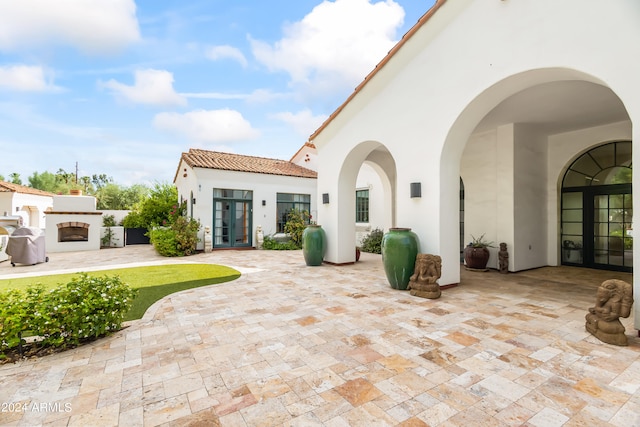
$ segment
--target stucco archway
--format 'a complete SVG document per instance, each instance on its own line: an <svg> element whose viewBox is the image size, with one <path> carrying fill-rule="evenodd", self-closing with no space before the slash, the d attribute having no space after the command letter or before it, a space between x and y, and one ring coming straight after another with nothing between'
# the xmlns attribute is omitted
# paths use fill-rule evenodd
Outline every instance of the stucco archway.
<svg viewBox="0 0 640 427"><path fill-rule="evenodd" d="M325 256L325 261L336 264L350 263L355 261L355 198L356 182L361 166L367 163L378 175L382 185L380 191L384 201L384 208L389 212L385 215L391 222L383 226L388 227L393 226L395 219L395 210L396 164L394 158L383 143L376 141L364 141L354 145L342 159L338 174L332 179L334 191L325 193L319 189L319 217L330 219L326 228L328 239L327 252ZM328 200L328 204L322 202L323 193Z"/></svg>
<svg viewBox="0 0 640 427"><path fill-rule="evenodd" d="M455 120L446 138L441 158L440 179L440 220L441 252L443 256L443 283L456 283L459 279L459 269L452 261L458 258L459 225L457 221L459 176L465 180L465 227L471 235L486 233L489 241L509 243L510 270L515 271L545 265L557 265L558 214L557 178L565 164L560 164L582 148L602 141L603 135L613 138L631 138L631 122L622 99L600 79L586 73L566 68L546 68L525 71L500 80L474 97ZM491 186L491 190L474 200L474 191ZM481 180L475 189L471 176ZM483 178L469 172L475 168ZM488 152L483 149L482 143L493 151ZM495 250L491 262L497 263ZM488 173L494 175L487 180Z"/></svg>

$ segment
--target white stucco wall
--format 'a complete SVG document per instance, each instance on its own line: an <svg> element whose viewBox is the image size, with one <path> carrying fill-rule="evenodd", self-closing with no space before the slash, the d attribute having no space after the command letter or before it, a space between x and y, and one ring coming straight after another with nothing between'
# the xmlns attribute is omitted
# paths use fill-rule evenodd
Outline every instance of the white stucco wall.
<svg viewBox="0 0 640 427"><path fill-rule="evenodd" d="M354 190L358 190L369 189L369 221L368 225L371 231L376 228L387 229L391 226L391 215L390 210L384 200L383 184L379 174L372 166L365 162L360 169L356 179L356 186Z"/></svg>
<svg viewBox="0 0 640 427"><path fill-rule="evenodd" d="M90 215L84 215L62 214L49 213L47 216L47 225L45 231L45 237L46 251L51 253L64 252L87 251L100 249L100 243L102 224L102 218L100 214ZM58 242L58 224L67 222L81 222L89 224L87 241Z"/></svg>
<svg viewBox="0 0 640 427"><path fill-rule="evenodd" d="M53 197L53 206L52 210L46 214L45 243L47 252L66 252L96 250L100 249L102 225L102 212L96 210L96 198L92 196L68 195L57 195ZM58 242L58 224L66 223L68 222L80 222L88 224L88 241L76 241Z"/></svg>
<svg viewBox="0 0 640 427"><path fill-rule="evenodd" d="M547 136L539 133L535 126L531 125L517 124L514 128L514 162L513 166L514 182L513 200L512 205L514 222L513 239L510 252L509 261L514 272L547 265L547 200L546 196Z"/></svg>
<svg viewBox="0 0 640 427"><path fill-rule="evenodd" d="M494 242L498 241L498 224L500 220L498 216L498 194L504 196L508 193L511 198L514 190L512 188L513 178L498 181L498 156L497 131L494 130L473 136L465 148L460 167L460 175L464 183L465 197L464 227L465 233L464 244L471 242L474 237L479 239L483 234L485 240ZM513 240L507 238L506 233L513 221L509 218L507 223L502 225L501 236L508 244ZM488 266L495 268L497 264L497 254L495 248L490 248L491 255ZM499 152L508 159L512 158L512 152Z"/></svg>
<svg viewBox="0 0 640 427"><path fill-rule="evenodd" d="M4 215L5 211L8 215L19 216L23 218L23 225L26 226L44 229L46 222L44 212L53 206L53 197L29 194L9 192L0 193L0 214Z"/></svg>
<svg viewBox="0 0 640 427"><path fill-rule="evenodd" d="M461 159L460 172L465 188L465 243L484 235L485 240L493 242L488 267L498 269L498 259L497 255L499 243L506 242L509 255L509 271L518 271L546 264L546 233L541 233L541 228L546 228L547 210L545 193L546 173L546 138L538 134L533 127L517 124L509 124L470 137Z"/></svg>
<svg viewBox="0 0 640 427"><path fill-rule="evenodd" d="M189 168L187 172L187 177L179 176L175 182L180 196L188 200L189 194L193 189L195 201L193 217L200 221L203 228L209 225L213 231L213 188L249 190L253 191L252 246L256 246L255 235L257 225L262 226L264 235L271 235L277 232L277 212L276 197L278 193L309 194L311 198L311 214L317 218L317 204L316 179L274 175L197 168L193 171ZM184 169L182 164L180 171L181 175ZM264 199L265 206L261 205Z"/></svg>
<svg viewBox="0 0 640 427"><path fill-rule="evenodd" d="M349 219L338 205L352 201L339 195L341 191L352 191L355 182L341 183L346 168L359 168L360 163L352 161L352 152L369 150L371 141L386 148L396 164L394 183L395 225L412 227L419 237L422 251L443 256L441 284L457 283L459 279L458 192L463 152L476 126L495 106L519 91L547 82L567 80L583 80L611 88L625 106L632 121L640 122L640 60L640 43L629 43L640 38L638 20L640 5L636 0L621 0L611 4L593 0L538 0L534 2L470 0L449 0L425 24L312 141L318 149L318 193L328 193L339 203L323 207L319 213L328 233L336 240ZM514 242L514 262L522 265L546 263L551 255L550 247L555 244L553 223L542 224L551 214L548 201L549 195L533 194L539 184L522 194L514 195L540 176L553 174L551 164L545 171L544 158L555 154L538 143L543 137L536 134L534 139L523 138L522 151L510 158L486 159L497 166L499 160L528 171L513 179L512 231ZM349 245L330 244L327 260L338 263L351 261ZM409 199L410 182L422 182L422 199ZM508 198L504 193L495 192L493 217ZM541 218L542 236L535 236L526 223ZM547 202L530 213L519 209L520 201L529 206L546 198ZM527 155L542 165L539 171L527 162ZM478 199L481 204L492 204L491 193ZM498 231L489 224L481 228L498 237ZM468 231L475 220L465 215ZM543 189L551 185L548 178ZM342 164L335 159L347 159Z"/></svg>

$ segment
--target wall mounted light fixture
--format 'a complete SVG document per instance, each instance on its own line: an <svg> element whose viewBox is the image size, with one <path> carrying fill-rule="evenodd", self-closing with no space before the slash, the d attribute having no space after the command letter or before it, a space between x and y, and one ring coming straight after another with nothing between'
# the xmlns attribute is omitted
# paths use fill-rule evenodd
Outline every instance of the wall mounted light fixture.
<svg viewBox="0 0 640 427"><path fill-rule="evenodd" d="M323 193L322 196L322 203L325 204L329 204L329 194L327 193Z"/></svg>
<svg viewBox="0 0 640 427"><path fill-rule="evenodd" d="M419 182L415 182L410 184L410 197L413 198L420 198L421 196L421 183Z"/></svg>
<svg viewBox="0 0 640 427"><path fill-rule="evenodd" d="M266 206L266 200L262 200L262 206Z"/></svg>

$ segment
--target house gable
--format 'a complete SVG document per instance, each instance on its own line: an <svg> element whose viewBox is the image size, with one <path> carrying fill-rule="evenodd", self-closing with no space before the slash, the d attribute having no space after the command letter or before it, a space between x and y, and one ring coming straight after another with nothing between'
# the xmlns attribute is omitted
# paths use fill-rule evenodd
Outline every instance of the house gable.
<svg viewBox="0 0 640 427"><path fill-rule="evenodd" d="M180 164L183 162L192 169L198 168L264 174L316 179L318 174L314 171L300 166L290 161L268 158L242 155L204 150L200 149L191 149L187 152L182 154ZM173 181L176 182L181 166L179 166Z"/></svg>

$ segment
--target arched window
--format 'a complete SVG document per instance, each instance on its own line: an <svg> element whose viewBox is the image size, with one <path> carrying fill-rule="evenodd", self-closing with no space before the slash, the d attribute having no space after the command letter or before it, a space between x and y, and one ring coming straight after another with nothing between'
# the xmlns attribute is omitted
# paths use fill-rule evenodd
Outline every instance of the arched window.
<svg viewBox="0 0 640 427"><path fill-rule="evenodd" d="M586 152L573 162L565 174L562 187L566 188L592 186L600 185L631 184L632 170L631 155L632 143L628 142L616 142L603 145Z"/></svg>
<svg viewBox="0 0 640 427"><path fill-rule="evenodd" d="M561 218L561 259L563 264L578 265L595 268L631 271L633 258L632 217L633 213L632 194L632 143L628 141L620 141L601 145L586 152L576 159L568 168L563 178L562 185Z"/></svg>

